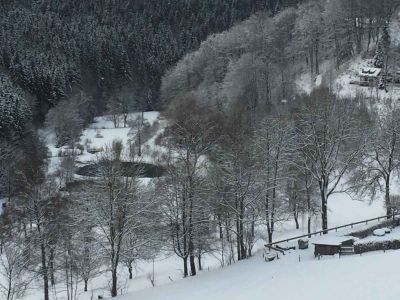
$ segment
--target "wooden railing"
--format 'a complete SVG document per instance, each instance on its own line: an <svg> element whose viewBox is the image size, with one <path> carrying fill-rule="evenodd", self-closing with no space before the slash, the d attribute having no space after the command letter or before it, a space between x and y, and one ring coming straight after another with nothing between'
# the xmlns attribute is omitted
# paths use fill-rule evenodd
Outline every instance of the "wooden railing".
<svg viewBox="0 0 400 300"><path fill-rule="evenodd" d="M308 237L315 235L321 235L325 233L327 233L334 230L337 232L338 229L349 227L353 228L354 225L364 224L362 223L368 224L368 222L375 221L377 220L378 222L382 219L394 219L395 217L400 215L400 213L396 213L396 214L387 215L361 221L343 225L322 230L290 238L276 241L271 243L265 244L265 247L269 247L280 243L287 242L294 240L297 240L301 238Z"/></svg>

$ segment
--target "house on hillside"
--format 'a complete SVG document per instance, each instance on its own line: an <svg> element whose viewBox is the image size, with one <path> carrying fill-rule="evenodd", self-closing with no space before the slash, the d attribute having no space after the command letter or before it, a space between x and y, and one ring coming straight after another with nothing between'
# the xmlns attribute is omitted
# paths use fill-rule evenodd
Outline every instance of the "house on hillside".
<svg viewBox="0 0 400 300"><path fill-rule="evenodd" d="M360 82L359 82L361 86L376 86L378 85L380 76L381 76L382 70L381 68L362 68L359 73Z"/></svg>

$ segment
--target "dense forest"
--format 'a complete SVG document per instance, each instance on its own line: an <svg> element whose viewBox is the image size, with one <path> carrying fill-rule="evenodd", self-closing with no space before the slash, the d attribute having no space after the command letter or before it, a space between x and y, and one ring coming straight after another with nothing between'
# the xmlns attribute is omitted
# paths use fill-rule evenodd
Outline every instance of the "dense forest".
<svg viewBox="0 0 400 300"><path fill-rule="evenodd" d="M337 69L356 55L374 56L376 47L379 43L382 31L388 24L398 1L340 1L310 1L296 8L290 8L273 18L264 13L259 13L228 31L209 38L200 46L199 50L186 55L175 67L170 69L164 77L161 92L163 101L168 103L190 93L202 103L222 108L230 108L232 103L239 103L262 115L280 105L282 100L290 102L297 93L296 84L300 74L309 73L313 79L327 69L332 73L332 80Z"/></svg>
<svg viewBox="0 0 400 300"><path fill-rule="evenodd" d="M74 119L79 118L80 128L98 114L107 110L109 102L117 102L122 98L124 109L135 110L143 110L160 108L159 93L161 78L167 69L172 66L185 54L197 48L209 34L225 30L237 22L246 18L256 11L267 9L272 14L286 6L295 4L299 1L231 1L227 0L215 1L186 0L168 1L116 1L112 0L92 1L50 1L46 0L24 1L11 1L1 1L0 20L0 53L1 91L3 95L0 99L0 139L9 141L23 138L32 138L32 123L35 127L43 125L48 110L63 100L63 107L74 115ZM18 144L16 148L24 148ZM20 141L19 144L28 144Z"/></svg>
<svg viewBox="0 0 400 300"><path fill-rule="evenodd" d="M345 186L345 192L366 198L383 192L387 217L400 210L399 196L393 195L392 180L400 170L400 110L394 98L379 99L380 92L388 94L388 73L400 60L400 51L393 31L400 0L361 0L257 1L199 0L147 1L110 0L70 1L60 0L1 1L0 22L0 157L0 199L6 199L5 213L0 217L0 261L0 273L7 282L0 291L11 296L7 300L22 298L31 283L42 283L44 300L50 300L52 290L62 285L68 299L77 299L76 288L88 292L88 284L98 276L107 274L109 296L118 296L124 276L132 278L137 260L149 261L162 252L180 258L183 277L194 276L201 270L204 255L216 256L222 267L251 257L258 240L273 242L279 222L289 222L299 230L301 217L308 235L316 225L326 234L329 225L328 202ZM384 74L366 93L340 97L340 87L334 86L336 75L356 58L365 60ZM102 138L100 130L126 130L130 136L128 144L116 139L102 149L89 146L92 141L83 141L82 129L101 113L115 128L97 128L95 139ZM144 142L152 140L148 158L163 174L145 181L138 167L145 155ZM144 112L151 109L161 110L161 116L152 125L144 123ZM78 165L94 169L92 177L75 176ZM310 91L302 89L304 74L312 83ZM44 146L45 134L54 135L54 144ZM89 165L84 156L94 150L96 155ZM43 125L46 129L40 138L37 128ZM4 275L11 266L13 270L10 276ZM134 114L139 118L128 120Z"/></svg>
<svg viewBox="0 0 400 300"><path fill-rule="evenodd" d="M186 1L110 1L74 1L2 1L0 32L1 41L0 62L2 70L14 84L18 85L31 95L36 101L33 113L36 119L43 120L45 113L61 99L69 97L75 90L82 90L89 95L96 98L96 106L101 111L107 98L124 88L129 87L133 98L132 102L147 101L146 108L158 107L158 94L161 75L186 53L197 48L209 34L225 30L237 22L262 9L276 9L277 5L274 1L200 1L196 0Z"/></svg>

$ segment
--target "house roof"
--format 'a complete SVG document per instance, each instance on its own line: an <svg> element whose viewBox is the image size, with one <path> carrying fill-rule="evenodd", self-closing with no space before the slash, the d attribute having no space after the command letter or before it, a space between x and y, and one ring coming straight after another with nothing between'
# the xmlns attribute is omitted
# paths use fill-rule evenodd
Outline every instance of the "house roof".
<svg viewBox="0 0 400 300"><path fill-rule="evenodd" d="M359 73L360 76L369 77L378 77L382 70L381 68L362 68Z"/></svg>

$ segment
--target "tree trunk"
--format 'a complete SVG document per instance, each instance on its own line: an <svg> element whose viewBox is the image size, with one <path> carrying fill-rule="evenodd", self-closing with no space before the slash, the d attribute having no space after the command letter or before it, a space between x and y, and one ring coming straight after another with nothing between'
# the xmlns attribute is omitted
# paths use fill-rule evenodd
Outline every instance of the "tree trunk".
<svg viewBox="0 0 400 300"><path fill-rule="evenodd" d="M112 271L112 282L111 295L112 297L116 297L118 295L117 286L117 270L115 269L113 270Z"/></svg>
<svg viewBox="0 0 400 300"><path fill-rule="evenodd" d="M270 210L269 196L267 192L265 203L266 215L267 230L268 234L268 242L271 243L272 243L273 228L271 226L270 213L269 209Z"/></svg>
<svg viewBox="0 0 400 300"><path fill-rule="evenodd" d="M190 256L190 262L191 276L195 276L196 274L195 258L195 257L192 253Z"/></svg>
<svg viewBox="0 0 400 300"><path fill-rule="evenodd" d="M198 257L198 265L199 271L202 271L201 254L199 252Z"/></svg>
<svg viewBox="0 0 400 300"><path fill-rule="evenodd" d="M392 213L390 199L390 177L388 174L385 179L385 201L386 211L387 219L390 219Z"/></svg>
<svg viewBox="0 0 400 300"><path fill-rule="evenodd" d="M187 259L188 259L187 257L183 257L183 260L184 274L185 279L188 275L188 270Z"/></svg>
<svg viewBox="0 0 400 300"><path fill-rule="evenodd" d="M269 227L268 232L268 242L271 243L273 242L273 233Z"/></svg>
<svg viewBox="0 0 400 300"><path fill-rule="evenodd" d="M295 225L296 229L299 229L298 213L296 210L294 213L294 217Z"/></svg>
<svg viewBox="0 0 400 300"><path fill-rule="evenodd" d="M87 292L88 290L88 279L84 279L84 292Z"/></svg>
<svg viewBox="0 0 400 300"><path fill-rule="evenodd" d="M219 227L219 238L222 239L223 239L223 229L222 224L220 216L218 219Z"/></svg>
<svg viewBox="0 0 400 300"><path fill-rule="evenodd" d="M324 230L324 232L322 233L326 234L329 232L325 230L328 229L328 224L327 207L327 202L325 193L322 193L321 196L321 214L322 230Z"/></svg>
<svg viewBox="0 0 400 300"><path fill-rule="evenodd" d="M132 263L129 263L128 269L129 273L129 279L133 279L133 270Z"/></svg>
<svg viewBox="0 0 400 300"><path fill-rule="evenodd" d="M307 196L307 225L308 237L311 238L311 199L311 190L310 192L311 187L309 184L309 180L307 173L306 172L305 176L306 198Z"/></svg>
<svg viewBox="0 0 400 300"><path fill-rule="evenodd" d="M42 268L43 286L44 296L44 300L49 300L49 285L47 264L46 259L46 255L45 246L42 242L41 247L41 256Z"/></svg>
<svg viewBox="0 0 400 300"><path fill-rule="evenodd" d="M50 281L52 286L56 285L55 284L54 271L54 250L52 247L50 250L50 259L49 263L50 277Z"/></svg>
<svg viewBox="0 0 400 300"><path fill-rule="evenodd" d="M240 231L239 218L237 218L236 222L236 226L237 234L236 232L237 238L236 243L237 251L237 255L238 261L242 259L241 253L240 240L241 236L240 238Z"/></svg>
<svg viewBox="0 0 400 300"><path fill-rule="evenodd" d="M240 201L240 224L239 222L240 228L240 239L241 257L243 259L245 259L247 255L245 247L244 238L244 228L243 224L244 214L244 201L242 198Z"/></svg>
<svg viewBox="0 0 400 300"><path fill-rule="evenodd" d="M138 155L140 158L142 154L141 149L141 129L139 129L138 136Z"/></svg>
<svg viewBox="0 0 400 300"><path fill-rule="evenodd" d="M319 42L317 39L315 46L315 63L316 75L319 75L320 74L319 63Z"/></svg>

